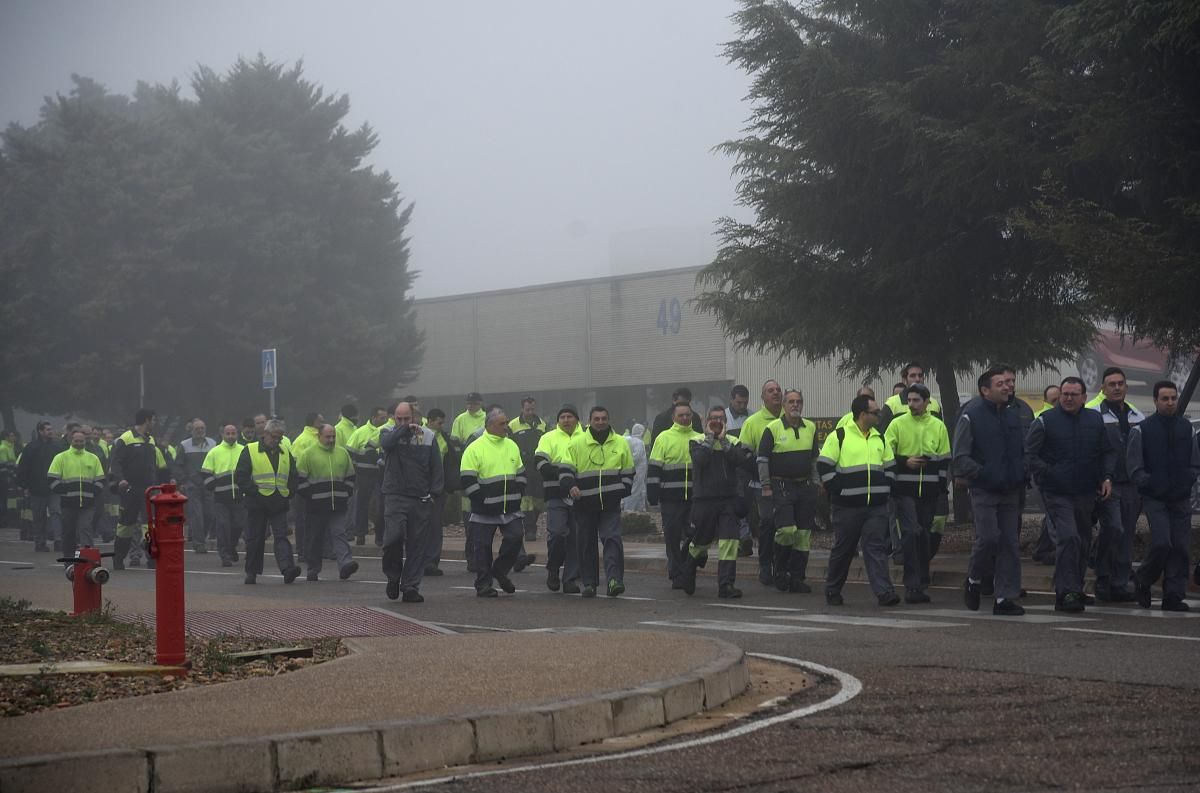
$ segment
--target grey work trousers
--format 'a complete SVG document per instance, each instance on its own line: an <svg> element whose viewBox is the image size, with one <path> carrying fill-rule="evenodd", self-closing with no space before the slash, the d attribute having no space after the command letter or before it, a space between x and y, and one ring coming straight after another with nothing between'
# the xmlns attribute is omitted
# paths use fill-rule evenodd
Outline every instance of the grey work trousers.
<svg viewBox="0 0 1200 793"><path fill-rule="evenodd" d="M1186 593L1189 559L1192 510L1188 498L1167 502L1145 497L1143 507L1150 526L1151 542L1150 549L1136 574L1138 587L1149 588L1162 575L1164 598L1184 598Z"/></svg>
<svg viewBox="0 0 1200 793"><path fill-rule="evenodd" d="M307 532L307 546L305 550L305 557L308 573L320 573L326 546L331 544L334 556L340 573L353 559L346 535L349 516L347 510L332 510L323 504L315 508L310 503L307 508L306 524Z"/></svg>
<svg viewBox="0 0 1200 793"><path fill-rule="evenodd" d="M623 581L624 569L624 554L619 511L591 511L575 509L575 514L579 535L579 556L581 581L584 586L599 587L599 557L597 543L602 542L606 580Z"/></svg>
<svg viewBox="0 0 1200 793"><path fill-rule="evenodd" d="M888 556L889 528L889 510L886 502L875 505L865 506L845 506L834 504L831 508L831 519L835 534L834 543L830 553L825 590L827 595L840 593L846 581L856 546L860 545L870 586L877 597L894 592L890 576Z"/></svg>
<svg viewBox="0 0 1200 793"><path fill-rule="evenodd" d="M239 502L227 502L215 501L213 507L214 523L217 535L218 553L223 561L237 561L237 545L246 529L247 515L244 505Z"/></svg>
<svg viewBox="0 0 1200 793"><path fill-rule="evenodd" d="M1101 504L1100 530L1097 542L1096 577L1096 593L1126 592L1132 573L1133 544L1138 516L1142 509L1141 498L1132 482L1114 483L1110 498Z"/></svg>
<svg viewBox="0 0 1200 793"><path fill-rule="evenodd" d="M444 510L447 496L444 492L433 498L430 519L430 526L426 544L425 559L425 566L435 568L439 566L444 544Z"/></svg>
<svg viewBox="0 0 1200 793"><path fill-rule="evenodd" d="M62 511L62 544L61 548L63 558L74 557L77 547L83 546L94 546L94 540L92 529L94 513L94 506L88 504L82 508L69 504L64 504Z"/></svg>
<svg viewBox="0 0 1200 793"><path fill-rule="evenodd" d="M188 499L185 505L185 516L187 528L187 541L194 544L199 544L205 542L214 524L213 494L201 485L188 483L183 488L183 493Z"/></svg>
<svg viewBox="0 0 1200 793"><path fill-rule="evenodd" d="M668 577L673 581L681 576L686 568L686 550L692 532L690 526L691 503L687 501L672 501L662 500L660 504Z"/></svg>
<svg viewBox="0 0 1200 793"><path fill-rule="evenodd" d="M1056 594L1060 599L1068 593L1083 593L1091 538L1091 521L1097 498L1094 494L1078 496L1042 493L1056 549L1054 582Z"/></svg>
<svg viewBox="0 0 1200 793"><path fill-rule="evenodd" d="M355 502L354 515L354 533L357 539L365 539L369 528L369 522L374 522L376 539L383 535L382 522L379 516L380 504L379 484L380 480L380 472L378 468L356 467L356 483L354 497Z"/></svg>
<svg viewBox="0 0 1200 793"><path fill-rule="evenodd" d="M432 501L392 494L384 494L383 499L384 510L382 542L382 569L389 582L399 581L402 591L417 591L422 581L431 516Z"/></svg>
<svg viewBox="0 0 1200 793"><path fill-rule="evenodd" d="M281 574L294 567L293 547L287 536L287 512L268 513L257 509L247 509L245 568L246 574L257 575L263 573L265 540L268 531L272 534L275 559Z"/></svg>
<svg viewBox="0 0 1200 793"><path fill-rule="evenodd" d="M568 583L577 583L580 576L580 568L578 542L578 529L574 511L563 499L553 498L547 502L546 520L547 530L547 569L555 571L562 569L562 581Z"/></svg>
<svg viewBox="0 0 1200 793"><path fill-rule="evenodd" d="M492 587L493 578L508 575L520 555L524 537L524 521L522 517L503 524L468 522L467 530L473 538L473 548L476 575L474 584L477 592L481 592ZM493 542L497 528L501 533L501 543L499 551L493 561Z"/></svg>
<svg viewBox="0 0 1200 793"><path fill-rule="evenodd" d="M894 496L895 512L899 524L903 550L903 578L906 592L924 592L930 581L929 565L930 559L930 538L933 521L938 505L938 496L936 492L921 498L903 495Z"/></svg>
<svg viewBox="0 0 1200 793"><path fill-rule="evenodd" d="M976 536L968 564L968 579L979 583L986 576L995 574L994 596L998 599L1017 600L1021 586L1021 573L1019 553L1019 525L1023 486L1006 491L995 492L974 488L970 489Z"/></svg>
<svg viewBox="0 0 1200 793"><path fill-rule="evenodd" d="M32 514L33 539L37 546L45 545L47 541L53 541L61 537L61 497L55 493L44 496L30 495L30 503Z"/></svg>

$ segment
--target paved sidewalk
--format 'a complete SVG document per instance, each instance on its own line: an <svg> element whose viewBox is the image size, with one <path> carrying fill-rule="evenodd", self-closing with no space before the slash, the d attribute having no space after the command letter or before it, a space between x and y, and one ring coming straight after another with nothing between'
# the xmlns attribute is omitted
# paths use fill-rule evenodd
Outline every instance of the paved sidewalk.
<svg viewBox="0 0 1200 793"><path fill-rule="evenodd" d="M547 752L656 727L726 702L749 685L743 650L710 637L636 631L552 633L505 633L347 640L354 652L346 657L284 675L100 703L6 719L0 753L0 791L94 790L98 779L105 791L274 790L379 778L452 765Z"/></svg>

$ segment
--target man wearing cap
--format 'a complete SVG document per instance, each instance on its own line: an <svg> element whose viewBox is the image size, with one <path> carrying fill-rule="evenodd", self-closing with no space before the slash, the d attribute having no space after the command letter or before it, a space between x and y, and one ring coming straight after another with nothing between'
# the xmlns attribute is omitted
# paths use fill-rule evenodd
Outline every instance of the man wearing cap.
<svg viewBox="0 0 1200 793"><path fill-rule="evenodd" d="M564 404L557 414L557 427L541 436L534 457L538 473L543 481L547 510L547 587L552 591L559 591L560 585L564 594L580 593L579 582L578 531L573 508L574 501L559 487L560 465L568 460L568 448L571 441L579 432L579 415L574 405Z"/></svg>

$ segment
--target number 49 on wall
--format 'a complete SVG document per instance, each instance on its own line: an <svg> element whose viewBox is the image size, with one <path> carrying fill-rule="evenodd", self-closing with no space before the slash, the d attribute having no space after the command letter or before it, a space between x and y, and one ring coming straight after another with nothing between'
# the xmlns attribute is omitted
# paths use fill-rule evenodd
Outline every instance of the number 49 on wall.
<svg viewBox="0 0 1200 793"><path fill-rule="evenodd" d="M680 329L681 321L681 305L678 298L671 298L669 302L665 299L661 300L658 313L658 318L656 326L662 330L663 335L667 335L668 331L672 334L678 334Z"/></svg>

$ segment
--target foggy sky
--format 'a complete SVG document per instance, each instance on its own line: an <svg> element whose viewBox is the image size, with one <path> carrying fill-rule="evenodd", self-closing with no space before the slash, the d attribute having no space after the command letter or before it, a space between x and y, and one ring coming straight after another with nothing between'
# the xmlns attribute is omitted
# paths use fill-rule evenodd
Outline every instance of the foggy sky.
<svg viewBox="0 0 1200 793"><path fill-rule="evenodd" d="M71 72L95 78L113 92L129 94L138 80L162 83L178 80L190 98L189 77L199 63L224 73L239 55L288 63L303 58L306 78L351 99L348 127L368 121L381 139L370 163L391 173L405 197L417 204L409 230L417 298L610 274L610 247L642 229L662 229L712 247L712 222L722 215L749 216L735 201L731 161L711 148L739 135L751 108L744 101L749 79L720 56L721 45L736 35L730 18L736 0L609 0L603 3L545 2L233 2L0 0L0 122L35 123L44 96L69 91ZM663 255L662 267L687 264ZM644 265L661 261L653 250Z"/></svg>

